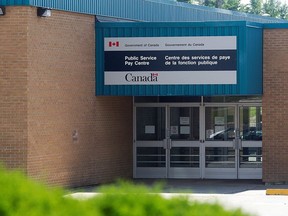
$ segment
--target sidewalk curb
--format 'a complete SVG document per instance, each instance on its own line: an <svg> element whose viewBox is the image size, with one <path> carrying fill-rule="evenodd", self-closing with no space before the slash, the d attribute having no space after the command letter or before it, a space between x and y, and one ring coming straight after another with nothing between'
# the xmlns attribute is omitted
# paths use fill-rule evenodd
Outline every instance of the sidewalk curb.
<svg viewBox="0 0 288 216"><path fill-rule="evenodd" d="M288 189L266 189L266 195L288 195Z"/></svg>

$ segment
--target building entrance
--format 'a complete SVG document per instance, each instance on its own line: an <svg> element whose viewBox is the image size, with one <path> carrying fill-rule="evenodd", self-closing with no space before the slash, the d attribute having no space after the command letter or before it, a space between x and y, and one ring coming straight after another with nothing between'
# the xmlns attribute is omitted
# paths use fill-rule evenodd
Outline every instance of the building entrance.
<svg viewBox="0 0 288 216"><path fill-rule="evenodd" d="M150 103L140 104L135 103L134 112L134 178L190 178L233 179L262 179L262 109L261 104L241 103L234 104L230 103L221 104L211 103L204 104L182 103Z"/></svg>

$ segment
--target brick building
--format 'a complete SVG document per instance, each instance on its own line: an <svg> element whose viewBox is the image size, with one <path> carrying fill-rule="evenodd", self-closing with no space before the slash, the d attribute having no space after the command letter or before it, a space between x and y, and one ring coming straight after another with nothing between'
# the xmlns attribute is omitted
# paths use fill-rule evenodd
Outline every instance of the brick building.
<svg viewBox="0 0 288 216"><path fill-rule="evenodd" d="M287 53L288 23L283 20L203 7L170 1L150 0L101 1L82 1L81 6L69 0L60 3L56 1L17 1L1 0L0 41L0 160L6 167L20 169L33 178L44 180L50 184L73 186L89 185L112 181L118 178L196 178L261 179L265 182L288 182L288 161L286 155L288 148L285 137L287 125L286 108ZM121 59L117 59L121 52L128 62L140 65L139 70L148 72L154 78L170 69L155 71L145 64L154 64L160 57L153 56L162 40L167 44L182 45L181 51L185 50L182 41L198 38L200 44L213 43L212 38L220 42L218 48L208 47L189 55L189 61L175 49L161 50L167 61L180 58L182 66L172 71L179 73L169 83L153 84L143 84L144 75L132 84L121 83L117 77L126 70ZM214 66L191 70L195 75L191 79L186 68L192 64L202 64L199 59L209 60L212 55L220 57L224 53L230 60L215 70ZM155 47L147 50L139 49L142 44L137 39L145 39ZM132 81L136 69L132 67L131 78L124 76ZM52 13L45 17L47 7ZM210 72L202 77L202 71ZM218 58L215 64L222 64ZM142 61L134 60L141 56ZM135 39L135 43L127 47Z"/></svg>

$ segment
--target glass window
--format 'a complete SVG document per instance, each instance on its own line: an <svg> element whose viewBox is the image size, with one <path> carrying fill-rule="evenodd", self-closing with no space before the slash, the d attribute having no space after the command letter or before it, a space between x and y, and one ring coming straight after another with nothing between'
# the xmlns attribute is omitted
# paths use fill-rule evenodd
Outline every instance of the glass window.
<svg viewBox="0 0 288 216"><path fill-rule="evenodd" d="M137 107L136 110L136 138L138 141L159 140L159 141L165 139L165 108L161 107Z"/></svg>
<svg viewBox="0 0 288 216"><path fill-rule="evenodd" d="M208 168L235 168L235 150L231 147L207 147L205 150L205 166Z"/></svg>
<svg viewBox="0 0 288 216"><path fill-rule="evenodd" d="M166 154L165 149L164 149L161 147L137 147L137 167L165 167L166 165Z"/></svg>
<svg viewBox="0 0 288 216"><path fill-rule="evenodd" d="M173 147L170 152L170 167L196 167L194 168L200 167L199 160L199 147Z"/></svg>
<svg viewBox="0 0 288 216"><path fill-rule="evenodd" d="M206 107L205 114L205 137L207 141L226 141L233 140L235 137L235 108L233 107Z"/></svg>
<svg viewBox="0 0 288 216"><path fill-rule="evenodd" d="M158 96L135 96L134 98L134 102L137 103L151 103L158 102L156 103L171 102L191 102L191 103L195 102L200 103L201 101L201 97L199 96Z"/></svg>
<svg viewBox="0 0 288 216"><path fill-rule="evenodd" d="M188 107L171 107L170 112L170 138L173 140L199 140L199 108L197 107L192 108Z"/></svg>
<svg viewBox="0 0 288 216"><path fill-rule="evenodd" d="M219 103L253 103L261 103L262 101L262 97L256 96L222 96L217 96L215 97L205 97L203 98L204 102Z"/></svg>
<svg viewBox="0 0 288 216"><path fill-rule="evenodd" d="M240 112L239 116L240 122L240 136L242 140L262 141L262 107L257 107L253 106L255 107L240 107Z"/></svg>
<svg viewBox="0 0 288 216"><path fill-rule="evenodd" d="M241 150L240 151L240 168L262 168L262 148L260 147L245 147Z"/></svg>

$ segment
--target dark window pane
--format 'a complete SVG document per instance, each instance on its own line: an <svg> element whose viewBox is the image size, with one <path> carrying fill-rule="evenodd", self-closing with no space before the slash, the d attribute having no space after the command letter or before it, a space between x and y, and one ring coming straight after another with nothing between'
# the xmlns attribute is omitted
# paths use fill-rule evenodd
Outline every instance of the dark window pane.
<svg viewBox="0 0 288 216"><path fill-rule="evenodd" d="M165 149L164 149L161 147L137 147L137 155L136 159L137 163L137 167L165 167L166 165L166 154Z"/></svg>
<svg viewBox="0 0 288 216"><path fill-rule="evenodd" d="M207 147L205 150L205 162L206 160L205 166L208 168L235 168L235 150L231 147Z"/></svg>
<svg viewBox="0 0 288 216"><path fill-rule="evenodd" d="M159 107L137 107L136 110L136 129L137 135L136 137L138 141L142 141L149 140L151 141L162 140L165 138L165 108Z"/></svg>
<svg viewBox="0 0 288 216"><path fill-rule="evenodd" d="M240 163L240 168L262 168L262 148L260 147L245 147L241 150L240 151L240 157L239 155Z"/></svg>

